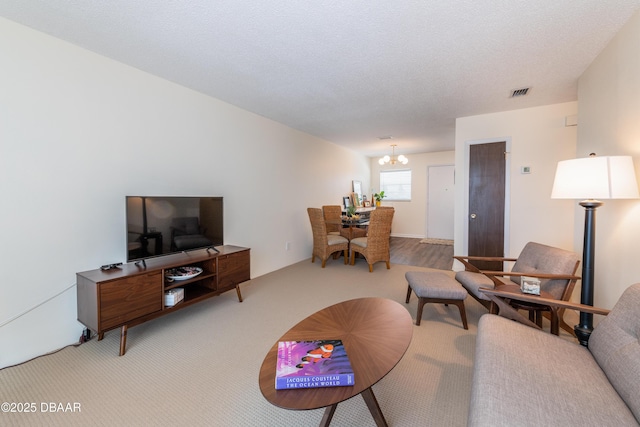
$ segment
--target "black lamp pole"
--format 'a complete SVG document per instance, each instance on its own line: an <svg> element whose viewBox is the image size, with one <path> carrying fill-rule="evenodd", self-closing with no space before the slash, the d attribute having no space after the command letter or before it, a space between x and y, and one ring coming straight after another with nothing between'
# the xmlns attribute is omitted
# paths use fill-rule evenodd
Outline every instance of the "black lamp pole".
<svg viewBox="0 0 640 427"><path fill-rule="evenodd" d="M594 263L595 241L595 217L596 209L604 203L597 200L586 200L578 203L585 208L585 220L584 235L583 256L582 275L581 304L593 306L594 294ZM588 341L593 329L593 314L589 313L580 312L580 323L574 326L574 330L581 345L588 346Z"/></svg>
<svg viewBox="0 0 640 427"><path fill-rule="evenodd" d="M142 197L142 205L143 233L145 236L148 232L147 216L146 207L146 197Z"/></svg>

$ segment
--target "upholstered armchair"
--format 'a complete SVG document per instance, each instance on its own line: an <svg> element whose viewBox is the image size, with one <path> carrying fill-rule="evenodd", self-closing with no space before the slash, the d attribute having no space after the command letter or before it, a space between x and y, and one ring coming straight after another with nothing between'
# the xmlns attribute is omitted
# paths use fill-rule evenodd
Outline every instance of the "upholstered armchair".
<svg viewBox="0 0 640 427"><path fill-rule="evenodd" d="M464 256L453 256L465 266L465 271L457 272L455 278L467 290L469 294L494 313L496 309L490 298L479 288L497 289L500 285L511 284L520 285L521 277L525 276L537 278L541 281L540 289L555 299L565 301L569 300L579 277L575 275L580 261L579 256L574 252L529 241L517 258ZM515 262L511 271L492 271L480 270L472 264L473 260ZM529 318L535 321L538 325L542 324L542 312L548 311L548 307L543 305L527 303L519 303L514 301L512 305L517 308L529 311ZM573 334L573 329L563 321L564 309L559 309L558 314L559 326Z"/></svg>

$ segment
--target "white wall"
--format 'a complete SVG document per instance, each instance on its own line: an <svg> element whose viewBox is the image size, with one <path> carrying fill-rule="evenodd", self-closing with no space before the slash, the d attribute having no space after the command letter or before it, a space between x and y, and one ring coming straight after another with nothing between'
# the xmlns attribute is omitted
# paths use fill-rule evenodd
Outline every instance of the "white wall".
<svg viewBox="0 0 640 427"><path fill-rule="evenodd" d="M387 165L381 166L378 162L379 158L371 158L371 186L362 188L369 195L379 192L379 178L381 170L398 169L412 169L412 201L398 201L392 202L383 200L383 206L393 206L395 210L392 227L392 236L426 238L427 194L428 184L427 177L428 167L435 165L450 165L454 163L455 155L454 151L441 152L414 154L406 154L410 162L406 165L397 165L393 166ZM400 146L396 154L403 154Z"/></svg>
<svg viewBox="0 0 640 427"><path fill-rule="evenodd" d="M3 278L0 282L0 368L77 341L83 328L76 320L75 273L125 260L125 195L211 195L224 197L226 243L252 247L252 278L310 257L312 239L306 207L340 203L342 195L349 194L352 179L361 180L368 188L370 173L369 159L363 156L117 62L0 18L0 188L2 236L0 251ZM291 242L291 249L285 252L285 242Z"/></svg>
<svg viewBox="0 0 640 427"><path fill-rule="evenodd" d="M507 197L510 201L507 214L508 218L505 248L506 256L516 257L528 241L534 241L571 250L573 246L574 212L572 201L550 199L557 161L574 157L577 131L575 126L565 127L565 117L575 115L577 111L577 102L570 102L552 105L460 118L456 120L456 202L454 252L458 254L467 254L465 234L468 212L468 202L466 189L468 185L468 148L470 143L476 142L507 141L508 145ZM521 166L530 166L531 174L521 174ZM453 269L461 269L461 265L456 262Z"/></svg>
<svg viewBox="0 0 640 427"><path fill-rule="evenodd" d="M640 12L637 12L628 22L579 79L578 140L576 157L586 157L593 151L598 155L633 155L637 178L640 177ZM598 209L596 215L595 282L594 305L611 308L624 290L631 284L640 282L640 271L637 266L640 252L640 200L604 200L604 205ZM576 233L575 248L581 251L583 230ZM584 210L577 205L576 215L582 228L584 221Z"/></svg>

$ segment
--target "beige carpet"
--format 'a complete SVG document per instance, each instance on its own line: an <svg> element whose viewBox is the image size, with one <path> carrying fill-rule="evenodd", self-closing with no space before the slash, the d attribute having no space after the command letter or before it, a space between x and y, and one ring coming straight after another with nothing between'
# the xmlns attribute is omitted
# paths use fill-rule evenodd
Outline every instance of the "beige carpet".
<svg viewBox="0 0 640 427"><path fill-rule="evenodd" d="M0 424L20 426L43 425L52 426L177 425L222 426L314 426L319 424L324 410L291 411L275 407L264 399L258 387L258 373L266 352L280 336L301 319L324 307L348 299L372 296L386 297L402 304L415 317L417 301L414 294L409 304L404 303L407 286L404 276L406 271L428 269L394 264L389 271L379 262L370 274L363 259L354 266L343 265L341 260L328 260L326 269L307 260L250 281L241 286L244 302L239 304L234 291L129 330L126 356L118 357L119 332L112 331L101 341L93 340L0 372L1 395L4 402L36 403L37 413L0 413ZM401 362L372 389L390 426L466 426L477 320L486 310L470 297L466 304L470 330L462 329L457 307L430 304L425 307L421 326L414 326L412 343ZM371 426L375 424L362 398L357 396L339 404L331 426ZM49 402L80 405L80 413L43 413L41 404Z"/></svg>

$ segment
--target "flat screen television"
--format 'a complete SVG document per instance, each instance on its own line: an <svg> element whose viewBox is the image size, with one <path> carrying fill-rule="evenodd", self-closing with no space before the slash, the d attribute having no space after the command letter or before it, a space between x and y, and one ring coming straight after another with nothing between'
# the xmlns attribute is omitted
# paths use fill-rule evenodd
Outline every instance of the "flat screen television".
<svg viewBox="0 0 640 427"><path fill-rule="evenodd" d="M223 233L223 197L167 196L126 196L127 262L141 260L152 257L174 253L206 248L212 248L224 244Z"/></svg>

